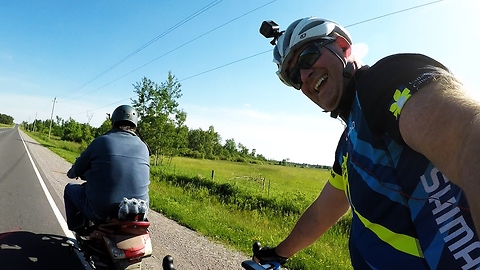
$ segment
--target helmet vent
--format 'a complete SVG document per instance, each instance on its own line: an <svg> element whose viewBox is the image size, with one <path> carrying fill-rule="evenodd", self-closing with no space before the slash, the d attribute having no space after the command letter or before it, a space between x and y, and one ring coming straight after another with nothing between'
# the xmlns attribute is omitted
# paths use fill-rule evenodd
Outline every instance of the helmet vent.
<svg viewBox="0 0 480 270"><path fill-rule="evenodd" d="M300 38L303 38L307 35L306 34L305 32L309 30L325 23L325 21L321 20L323 21L316 20L318 21L312 21L303 28L300 30L299 35L301 35ZM303 37L302 36L303 34Z"/></svg>

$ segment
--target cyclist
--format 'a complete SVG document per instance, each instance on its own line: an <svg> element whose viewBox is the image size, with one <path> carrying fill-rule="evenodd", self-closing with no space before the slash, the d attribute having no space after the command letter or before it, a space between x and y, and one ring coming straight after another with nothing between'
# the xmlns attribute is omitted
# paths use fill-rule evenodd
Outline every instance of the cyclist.
<svg viewBox="0 0 480 270"><path fill-rule="evenodd" d="M303 92L308 98L334 118L338 117L347 125L338 143L330 178L319 196L303 214L289 235L274 248L266 248L254 253L256 262L277 261L283 263L294 254L312 244L351 208L352 222L349 246L352 264L355 269L477 269L480 265L480 244L474 221L479 225L479 173L478 167L480 148L480 103L466 96L463 85L440 63L422 54L397 54L386 57L371 66L363 65L352 53L352 40L345 28L330 20L310 17L294 21L284 32L272 27L275 45L273 56L278 68L277 73L282 82Z"/></svg>
<svg viewBox="0 0 480 270"><path fill-rule="evenodd" d="M94 139L75 161L66 175L71 178L79 177L86 181L82 184L68 183L64 191L64 199L68 226L70 230L79 231L85 228L85 217L94 222L105 222L111 217L116 217L119 205L124 197L144 200L148 203L149 169L150 164L148 147L135 135L138 115L134 108L128 105L121 105L114 110L111 117L112 129L106 133Z"/></svg>

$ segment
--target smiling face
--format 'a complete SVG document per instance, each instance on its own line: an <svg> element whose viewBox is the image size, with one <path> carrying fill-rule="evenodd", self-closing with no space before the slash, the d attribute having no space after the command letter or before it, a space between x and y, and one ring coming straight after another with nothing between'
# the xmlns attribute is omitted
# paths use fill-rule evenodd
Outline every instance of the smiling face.
<svg viewBox="0 0 480 270"><path fill-rule="evenodd" d="M326 111L333 111L338 107L343 93L343 75L344 63L330 50L334 51L347 62L347 52L349 52L350 46L342 37L338 37L336 41L328 44L328 48L322 47L321 49L321 54L313 65L309 68L299 68L299 77L302 83L301 89L304 94L316 104ZM314 41L304 45L296 51L289 64L288 71L293 70L300 55L312 44L319 41Z"/></svg>

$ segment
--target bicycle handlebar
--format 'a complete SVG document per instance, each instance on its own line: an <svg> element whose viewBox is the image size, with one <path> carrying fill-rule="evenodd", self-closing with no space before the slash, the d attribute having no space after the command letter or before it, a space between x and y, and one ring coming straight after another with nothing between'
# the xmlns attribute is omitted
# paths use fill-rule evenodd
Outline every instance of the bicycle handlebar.
<svg viewBox="0 0 480 270"><path fill-rule="evenodd" d="M279 270L280 268L280 263L276 262L270 262L262 265L252 260L245 260L247 261L243 261L241 265L244 269L249 270Z"/></svg>
<svg viewBox="0 0 480 270"><path fill-rule="evenodd" d="M279 262L268 262L264 264L260 264L256 262L253 260L245 260L247 261L243 261L241 265L244 269L249 270L279 270L281 266ZM261 246L260 242L254 242L252 248L253 255L254 254L260 250Z"/></svg>

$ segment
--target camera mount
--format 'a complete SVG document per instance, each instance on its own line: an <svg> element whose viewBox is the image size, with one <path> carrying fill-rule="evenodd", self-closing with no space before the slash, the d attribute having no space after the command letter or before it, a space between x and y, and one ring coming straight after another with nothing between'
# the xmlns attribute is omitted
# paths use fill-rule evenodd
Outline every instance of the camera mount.
<svg viewBox="0 0 480 270"><path fill-rule="evenodd" d="M273 39L270 43L275 46L277 39L286 31L279 31L279 26L275 22L271 20L266 20L268 21L263 21L260 28L260 32L264 37L269 38L273 38Z"/></svg>

